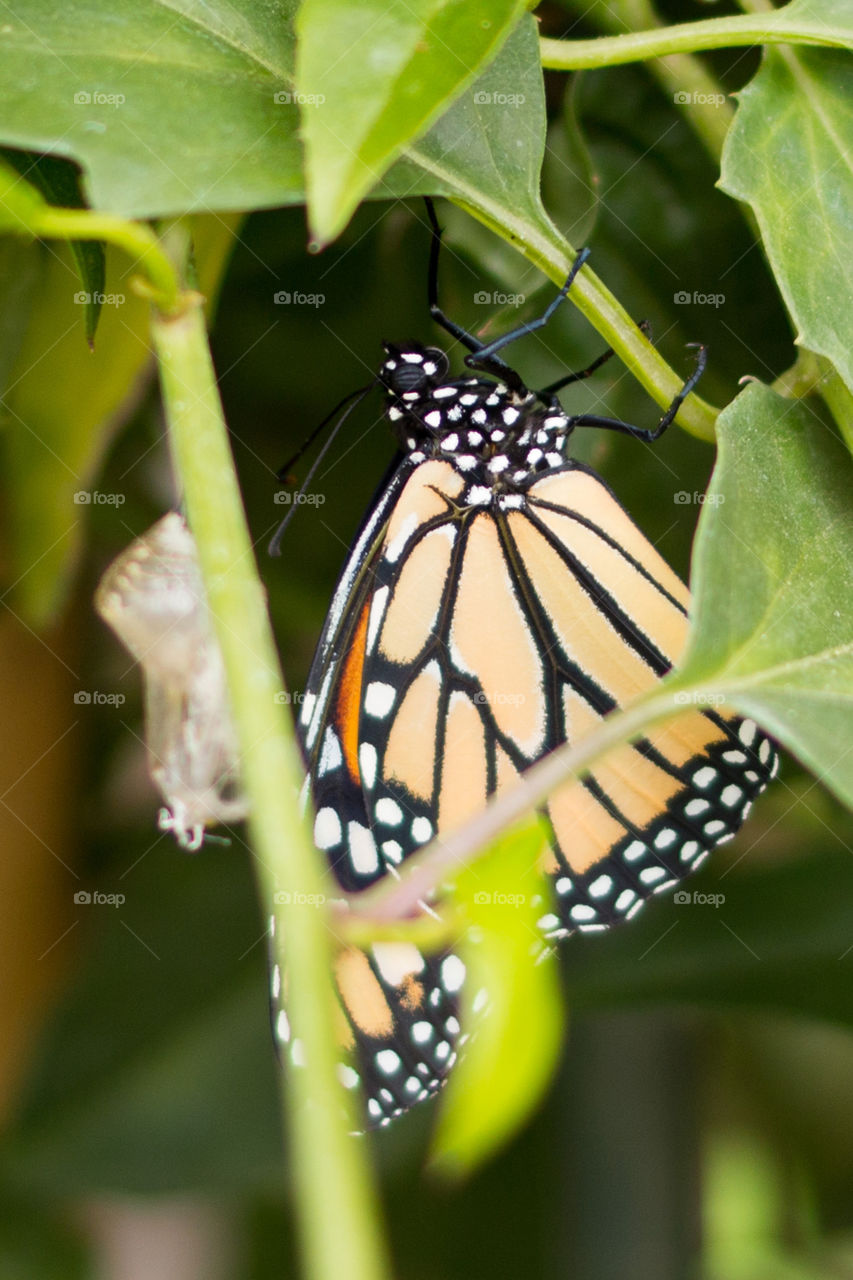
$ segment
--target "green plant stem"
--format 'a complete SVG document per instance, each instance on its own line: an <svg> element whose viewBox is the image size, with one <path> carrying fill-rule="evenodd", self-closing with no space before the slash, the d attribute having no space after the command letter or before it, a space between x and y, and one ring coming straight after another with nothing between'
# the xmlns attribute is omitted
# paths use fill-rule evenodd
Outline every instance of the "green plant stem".
<svg viewBox="0 0 853 1280"><path fill-rule="evenodd" d="M353 1125L336 1072L337 1053L330 963L331 941L325 909L274 901L282 887L323 898L328 886L297 801L303 770L284 709L274 697L283 686L235 475L199 298L173 317L155 315L152 326L173 453L190 525L195 536L212 620L222 649L250 808L249 826L260 893L265 911L276 918L276 947L279 964L288 963L292 977L287 1007L309 1068L290 1070L284 1101L290 1124L292 1166L308 1275L315 1280L381 1280L389 1273L377 1227L379 1216L365 1148L349 1135Z"/></svg>
<svg viewBox="0 0 853 1280"><path fill-rule="evenodd" d="M765 17L749 14L709 19L693 23L677 24L656 29L588 40L569 41L544 38L540 41L543 66L555 70L578 70L618 65L676 54L719 48L777 43L796 43L820 46L847 47L848 41L841 33L835 33L829 25L803 19L793 21L785 16L784 10L769 10Z"/></svg>
<svg viewBox="0 0 853 1280"><path fill-rule="evenodd" d="M705 705L705 700L717 696L717 690L696 687L683 691L665 686L620 712L609 715L595 731L576 745L567 743L527 770L515 785L491 799L482 811L454 832L407 859L396 881L382 882L349 900L352 910L375 922L403 919L447 879L488 851L489 844L510 826L535 810L558 787L569 779L584 776L611 750L635 739L649 727L685 711L686 706Z"/></svg>
<svg viewBox="0 0 853 1280"><path fill-rule="evenodd" d="M665 408L681 388L683 381L668 364L601 280L585 264L572 285L571 300L659 404ZM505 209L484 199L481 193L472 191L468 199L467 193L454 191L455 201L499 235L511 240L525 257L556 283L564 284L576 254L554 228L549 236L522 216L508 218ZM715 423L719 410L692 392L680 407L676 422L699 439L714 441Z"/></svg>
<svg viewBox="0 0 853 1280"><path fill-rule="evenodd" d="M675 53L664 57L649 60L648 70L667 95L686 105L685 118L715 164L719 166L724 142L734 117L734 110L716 78L707 70L702 61L691 53ZM658 16L650 0L624 0L615 8L595 9L592 16L615 26L617 21L635 32L644 28L667 29ZM686 94L688 101L677 96Z"/></svg>
<svg viewBox="0 0 853 1280"><path fill-rule="evenodd" d="M103 240L120 248L135 260L148 277L153 291L152 298L161 313L172 314L180 305L180 289L174 268L155 233L145 224L95 212L46 206L38 215L33 231L40 237L73 240Z"/></svg>

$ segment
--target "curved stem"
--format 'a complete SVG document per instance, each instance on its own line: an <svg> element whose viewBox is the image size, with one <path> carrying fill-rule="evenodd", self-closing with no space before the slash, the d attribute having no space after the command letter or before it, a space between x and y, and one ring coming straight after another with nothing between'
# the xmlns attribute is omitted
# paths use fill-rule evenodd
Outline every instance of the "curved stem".
<svg viewBox="0 0 853 1280"><path fill-rule="evenodd" d="M543 67L554 70L578 70L625 64L673 54L728 47L777 43L798 43L821 46L849 47L849 40L824 23L787 17L784 10L769 11L764 16L747 14L672 25L652 30L586 40L573 41L542 38L540 44Z"/></svg>
<svg viewBox="0 0 853 1280"><path fill-rule="evenodd" d="M73 240L102 240L117 246L138 262L139 266L147 275L152 287L152 298L160 311L170 315L181 307L180 290L177 275L157 236L146 224L109 215L89 211L45 206L35 221L34 230L39 237Z"/></svg>
<svg viewBox="0 0 853 1280"><path fill-rule="evenodd" d="M603 282L585 265L577 275L571 289L571 301L593 326L662 408L668 406L683 384L683 380L669 365ZM522 216L516 220L500 206L491 206L480 193L472 192L453 196L458 204L498 234L513 241L520 252L557 284L564 284L576 255L575 251L554 229L550 237ZM719 410L692 392L680 407L676 423L698 438L707 441L715 440L715 423Z"/></svg>
<svg viewBox="0 0 853 1280"><path fill-rule="evenodd" d="M687 697L703 697L704 689L682 691L666 688L655 692L622 712L608 716L595 731L579 743L563 745L525 772L513 787L492 798L483 810L457 830L408 859L395 881L383 881L350 899L350 908L358 914L374 921L393 921L406 917L447 878L485 854L490 843L511 825L534 810L559 786L571 778L584 776L611 750L633 740L650 726L684 711Z"/></svg>

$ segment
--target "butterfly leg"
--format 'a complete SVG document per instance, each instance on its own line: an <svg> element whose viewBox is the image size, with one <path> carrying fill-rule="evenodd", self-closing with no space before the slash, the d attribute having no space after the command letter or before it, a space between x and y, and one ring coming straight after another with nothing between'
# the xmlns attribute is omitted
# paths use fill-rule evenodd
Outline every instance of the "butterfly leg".
<svg viewBox="0 0 853 1280"><path fill-rule="evenodd" d="M584 414L571 419L572 427L591 426L618 431L643 441L651 443L658 439L671 424L687 395L692 391L704 372L707 361L707 348L701 344L693 343L688 345L697 349L696 365L693 372L678 392L655 428L642 428L619 420Z"/></svg>
<svg viewBox="0 0 853 1280"><path fill-rule="evenodd" d="M578 253L565 283L542 315L519 326L491 342L465 358L465 363L468 367L489 372L496 372L495 364L503 365L501 361L495 361L496 353L505 346L519 338L537 330L545 326L567 294L578 273L588 258L590 251L586 248Z"/></svg>

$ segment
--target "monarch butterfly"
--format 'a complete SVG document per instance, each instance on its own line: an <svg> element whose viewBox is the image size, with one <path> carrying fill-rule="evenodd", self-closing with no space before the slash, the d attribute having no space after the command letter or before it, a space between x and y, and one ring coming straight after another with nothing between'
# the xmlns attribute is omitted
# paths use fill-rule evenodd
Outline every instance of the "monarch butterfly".
<svg viewBox="0 0 853 1280"><path fill-rule="evenodd" d="M497 353L512 340L545 324L567 294L589 251L580 252L563 287L541 317L485 345L445 316L437 303L440 227L428 201L432 232L428 300L434 320L467 348L468 377L452 378L446 353L432 346L387 343L378 379L401 454L362 525L336 588L310 673L298 724L315 810L314 838L344 892L355 893L390 873L427 841L447 835L553 748L591 732L602 717L640 695L677 663L687 635L688 591L593 470L565 455L574 428L597 425L652 442L664 432L705 367L702 347L695 368L654 430L588 414L570 416L558 405L557 392L604 362L533 392ZM543 811L551 845L546 865L555 904L538 922L546 939L604 927L633 915L650 895L669 889L735 832L777 767L775 750L754 723L705 709L689 712L614 752L583 781L569 781L552 794ZM351 1062L341 1067L344 1084L365 1086L369 1123L382 1125L441 1087L461 1041L456 1002L465 975L462 960L452 954L425 957L411 944L375 943L368 952L345 948L338 954L336 975ZM290 1039L284 1012L277 1021L280 1040Z"/></svg>

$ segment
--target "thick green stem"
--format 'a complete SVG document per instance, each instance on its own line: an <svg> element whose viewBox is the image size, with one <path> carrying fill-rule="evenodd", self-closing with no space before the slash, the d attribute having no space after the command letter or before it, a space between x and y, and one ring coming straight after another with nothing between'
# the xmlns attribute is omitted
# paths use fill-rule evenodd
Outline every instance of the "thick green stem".
<svg viewBox="0 0 853 1280"><path fill-rule="evenodd" d="M618 65L676 54L719 48L777 43L796 43L823 46L847 47L849 42L843 33L834 31L828 24L804 18L794 21L781 10L772 10L763 15L747 14L668 26L656 29L588 40L569 41L544 38L540 41L543 65L549 69L568 71Z"/></svg>
<svg viewBox="0 0 853 1280"><path fill-rule="evenodd" d="M337 1053L330 965L332 947L325 898L329 887L297 802L303 768L282 705L276 698L283 685L238 488L209 349L200 298L171 317L156 315L152 326L173 453L190 525L195 536L211 614L224 659L250 809L249 825L261 899L266 913L275 915L277 958L292 974L287 1003L294 1035L299 1038L307 1068L290 1070L284 1098L290 1124L292 1166L308 1274L314 1280L381 1280L389 1273L378 1229L379 1214L365 1148L349 1135L353 1125L336 1072ZM313 899L321 906L299 905Z"/></svg>

